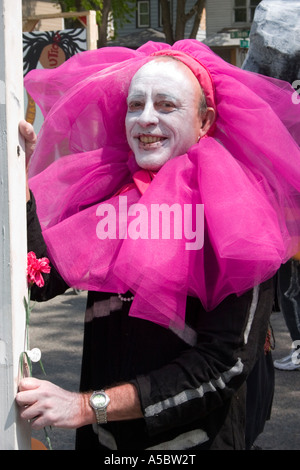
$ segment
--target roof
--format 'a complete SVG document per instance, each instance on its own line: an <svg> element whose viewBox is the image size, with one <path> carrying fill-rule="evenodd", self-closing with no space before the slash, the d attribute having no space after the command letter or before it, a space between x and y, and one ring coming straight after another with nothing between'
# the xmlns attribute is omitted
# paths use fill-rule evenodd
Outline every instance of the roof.
<svg viewBox="0 0 300 470"><path fill-rule="evenodd" d="M129 35L120 36L115 40L110 40L107 42L107 46L121 46L136 49L149 41L158 42L166 42L165 34L161 31L156 30L152 28L147 28L135 33L127 34Z"/></svg>

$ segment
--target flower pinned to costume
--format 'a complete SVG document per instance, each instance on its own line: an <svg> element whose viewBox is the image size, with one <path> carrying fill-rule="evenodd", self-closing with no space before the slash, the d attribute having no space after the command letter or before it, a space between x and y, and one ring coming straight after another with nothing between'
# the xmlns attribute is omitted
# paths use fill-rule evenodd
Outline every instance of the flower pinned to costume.
<svg viewBox="0 0 300 470"><path fill-rule="evenodd" d="M27 279L28 285L36 284L39 288L44 286L44 279L42 273L50 273L49 259L45 257L38 259L34 252L29 252L27 256Z"/></svg>

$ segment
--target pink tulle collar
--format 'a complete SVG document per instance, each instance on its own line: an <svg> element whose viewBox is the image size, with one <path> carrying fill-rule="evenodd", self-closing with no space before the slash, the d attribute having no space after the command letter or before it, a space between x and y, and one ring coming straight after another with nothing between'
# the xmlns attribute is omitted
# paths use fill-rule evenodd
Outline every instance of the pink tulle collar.
<svg viewBox="0 0 300 470"><path fill-rule="evenodd" d="M129 290L135 295L129 314L167 326L184 326L187 295L198 297L207 311L211 310L230 294L240 294L274 275L280 266L299 250L300 230L300 170L299 161L300 123L299 110L292 100L293 90L289 84L246 72L225 62L199 41L183 40L172 45L149 42L135 51L124 48L105 48L76 55L59 68L32 71L25 77L27 91L40 106L45 117L30 170L30 186L36 198L38 212L50 259L69 285L82 289L117 293ZM157 54L165 54L166 50L186 63L193 70L206 94L208 105L217 106L217 117L213 134L191 147L186 154L170 159L155 176L138 169L130 157L125 131L126 99L131 79L139 68ZM149 214L154 206L160 206L186 218L186 230L169 238L152 238L144 231L138 234L139 212ZM186 215L204 205L204 219L199 218L198 231L204 230L204 246L200 249L185 249L197 232ZM128 224L120 239L115 229L117 222L126 218Z"/></svg>

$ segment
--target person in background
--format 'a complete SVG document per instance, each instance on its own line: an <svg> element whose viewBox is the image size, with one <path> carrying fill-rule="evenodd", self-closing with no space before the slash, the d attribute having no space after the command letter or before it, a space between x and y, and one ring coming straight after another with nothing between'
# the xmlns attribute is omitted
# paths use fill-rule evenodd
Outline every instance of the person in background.
<svg viewBox="0 0 300 470"><path fill-rule="evenodd" d="M292 347L290 353L286 356L280 359L274 360L275 369L291 371L300 369L300 358L299 354L300 342L300 253L282 265L278 272L278 296L280 308L283 314L292 342Z"/></svg>

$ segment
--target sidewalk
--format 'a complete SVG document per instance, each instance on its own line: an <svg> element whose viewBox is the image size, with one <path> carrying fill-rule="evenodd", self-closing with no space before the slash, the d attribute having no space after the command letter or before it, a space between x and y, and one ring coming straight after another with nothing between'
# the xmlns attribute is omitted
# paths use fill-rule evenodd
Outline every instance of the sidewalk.
<svg viewBox="0 0 300 470"><path fill-rule="evenodd" d="M255 443L265 450L300 450L300 371L283 371L275 369L275 392L271 418L266 424L264 432ZM272 314L271 321L275 338L275 348L273 352L273 359L279 359L285 356L290 352L291 344L291 339L280 311Z"/></svg>
<svg viewBox="0 0 300 470"><path fill-rule="evenodd" d="M47 376L42 375L39 365L35 364L33 373L36 377L43 378L71 391L77 391L79 386L83 332L83 324L86 300L86 292L82 292L77 295L69 289L65 294L42 304L36 303L31 317L30 334L30 348L39 347L42 352L42 360ZM274 401L271 419L266 425L264 432L255 443L264 450L300 450L300 421L299 417L300 403L300 371L289 372L276 370L275 375L276 380ZM273 353L273 359L280 358L289 352L291 341L284 322L281 313L273 313L271 319L275 337L275 349ZM75 431L53 428L49 433L53 450L74 450ZM44 430L32 432L34 437L46 443Z"/></svg>
<svg viewBox="0 0 300 470"><path fill-rule="evenodd" d="M30 348L39 347L42 352L42 361L46 374L46 378L42 373L39 364L34 364L33 376L48 380L65 389L72 391L78 391L79 387L82 351L83 329L84 316L86 303L86 292L82 292L77 295L70 289L64 294L44 303L36 303L30 321ZM75 436L76 431L56 428L47 431L51 440L53 450L74 450ZM33 431L32 436L41 441L48 447L45 438L44 430Z"/></svg>

